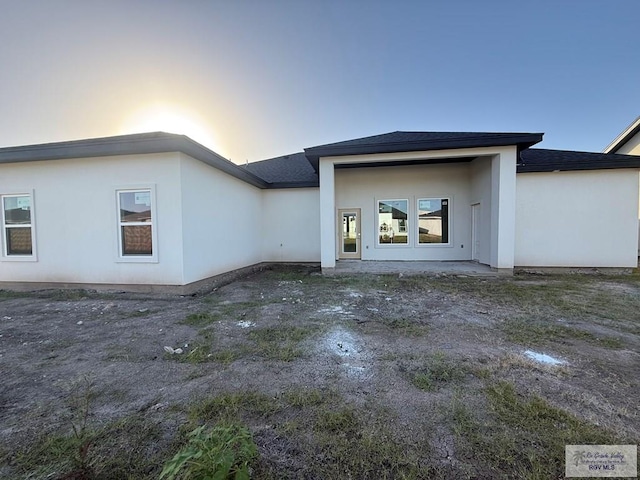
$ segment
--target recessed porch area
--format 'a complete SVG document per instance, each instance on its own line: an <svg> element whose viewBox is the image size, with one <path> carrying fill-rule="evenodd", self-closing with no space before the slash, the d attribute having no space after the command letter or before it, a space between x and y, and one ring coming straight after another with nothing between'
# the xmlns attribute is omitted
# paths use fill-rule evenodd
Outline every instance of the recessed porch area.
<svg viewBox="0 0 640 480"><path fill-rule="evenodd" d="M517 154L515 146L484 149L461 149L453 151L421 152L327 158L320 158L321 248L321 262L323 270L332 268L345 259L359 259L363 261L400 262L476 262L499 270L512 272L514 263L515 176Z"/></svg>

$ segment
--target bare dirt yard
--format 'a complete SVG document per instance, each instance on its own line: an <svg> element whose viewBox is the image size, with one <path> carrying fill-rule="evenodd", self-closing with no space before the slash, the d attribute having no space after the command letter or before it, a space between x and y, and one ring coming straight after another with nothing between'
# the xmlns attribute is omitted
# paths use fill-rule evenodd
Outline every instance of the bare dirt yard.
<svg viewBox="0 0 640 480"><path fill-rule="evenodd" d="M513 277L421 276L323 276L310 267L268 269L203 295L191 297L79 291L0 292L0 478L57 479L157 479L166 464L165 478L180 478L189 469L199 479L195 457L224 473L244 472L256 479L511 478L563 478L565 444L640 444L640 277L591 275L517 275Z"/></svg>

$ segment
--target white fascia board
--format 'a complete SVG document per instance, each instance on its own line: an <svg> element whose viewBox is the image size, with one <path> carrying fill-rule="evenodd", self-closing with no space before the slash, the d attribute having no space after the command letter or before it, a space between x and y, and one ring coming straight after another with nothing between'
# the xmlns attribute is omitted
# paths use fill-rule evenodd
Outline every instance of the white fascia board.
<svg viewBox="0 0 640 480"><path fill-rule="evenodd" d="M374 154L336 156L326 157L320 157L320 161L333 163L335 165L356 164L360 163L397 161L439 159L490 156L512 151L517 146L485 147L427 151L405 152L398 152Z"/></svg>
<svg viewBox="0 0 640 480"><path fill-rule="evenodd" d="M640 127L640 115L621 133L603 150L603 153L611 153L615 151L624 145L629 138L631 133L635 130Z"/></svg>

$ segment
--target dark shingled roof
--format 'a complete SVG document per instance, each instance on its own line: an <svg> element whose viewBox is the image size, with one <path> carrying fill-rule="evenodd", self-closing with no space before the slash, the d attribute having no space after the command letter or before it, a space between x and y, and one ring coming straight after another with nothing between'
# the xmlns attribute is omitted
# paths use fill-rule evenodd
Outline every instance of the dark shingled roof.
<svg viewBox="0 0 640 480"><path fill-rule="evenodd" d="M625 168L640 169L640 156L527 148L529 144L536 143L542 139L542 134L511 133L433 132L396 132L310 148L302 152L238 166L185 136L158 132L142 134L137 134L35 145L0 148L0 163L9 163L64 159L167 152L181 152L259 188L288 188L317 187L319 183L317 171L319 156L332 155L353 155L369 153L384 153L486 146L517 145L520 151L520 162L517 167L517 173Z"/></svg>
<svg viewBox="0 0 640 480"><path fill-rule="evenodd" d="M466 148L515 145L522 149L527 148L541 141L543 133L454 132L415 132L397 131L389 133L318 146L305 149L305 154L317 172L319 157L326 156L358 155L369 154Z"/></svg>
<svg viewBox="0 0 640 480"><path fill-rule="evenodd" d="M430 143L468 140L472 140L476 141L481 139L502 137L510 139L516 137L542 134L518 133L502 133L480 132L443 132L401 131L393 132L344 141L331 143L313 147L304 150L311 150L323 148L368 145L377 145L417 143Z"/></svg>
<svg viewBox="0 0 640 480"><path fill-rule="evenodd" d="M246 170L259 177L269 184L269 188L308 187L315 187L319 186L319 179L317 174L309 162L304 153L301 152L256 162L252 162L244 166Z"/></svg>
<svg viewBox="0 0 640 480"><path fill-rule="evenodd" d="M520 162L517 167L517 173L561 171L586 170L630 168L640 168L640 156L616 154L612 154L559 150L537 149L525 149L520 154Z"/></svg>
<svg viewBox="0 0 640 480"><path fill-rule="evenodd" d="M108 156L145 154L167 152L181 152L235 177L259 188L269 188L268 184L260 178L219 155L211 150L185 136L163 132L153 132L149 133L134 134L32 145L0 148L0 163L11 163L59 160L77 158L96 158Z"/></svg>

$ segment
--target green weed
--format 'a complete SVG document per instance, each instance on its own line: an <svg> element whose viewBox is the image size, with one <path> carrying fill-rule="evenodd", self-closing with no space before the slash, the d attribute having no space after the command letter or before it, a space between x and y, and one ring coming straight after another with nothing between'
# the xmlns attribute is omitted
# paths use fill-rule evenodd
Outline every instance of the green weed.
<svg viewBox="0 0 640 480"><path fill-rule="evenodd" d="M230 478L241 480L250 479L249 466L252 460L256 458L258 454L257 448L248 429L240 425L234 424L230 425L218 425L205 432L205 426L200 426L188 434L188 443L169 461L165 465L160 475L160 479L174 480L180 478L223 480Z"/></svg>

